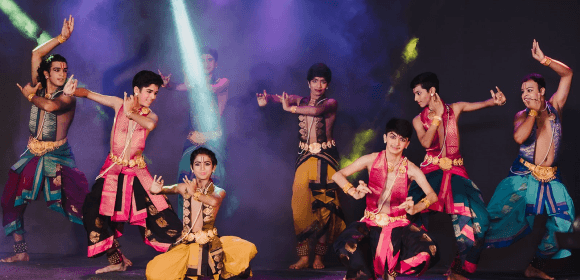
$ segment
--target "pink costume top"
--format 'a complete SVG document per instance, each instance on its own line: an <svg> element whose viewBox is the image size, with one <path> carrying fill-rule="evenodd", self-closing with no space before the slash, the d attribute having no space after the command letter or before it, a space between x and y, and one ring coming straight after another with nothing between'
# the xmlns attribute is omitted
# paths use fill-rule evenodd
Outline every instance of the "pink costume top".
<svg viewBox="0 0 580 280"><path fill-rule="evenodd" d="M438 201L428 208L435 211L444 212L451 214L459 214L463 215L464 207L456 208L460 205L454 205L451 184L451 176L454 174L469 179L467 173L463 164L463 160L459 151L459 142L457 122L453 111L449 105L443 103L444 107L444 112L442 116L442 124L444 128L444 142L446 154L445 158L449 159L448 168L442 167L446 165L441 164L442 152L438 133L435 134L430 147L426 149L426 159L421 165L421 170L426 174L441 169L443 172L443 178L440 186L440 190L438 196ZM428 130L433 120L429 118L429 108L426 107L421 113L420 116L424 129ZM427 157L437 158L440 164L428 161Z"/></svg>
<svg viewBox="0 0 580 280"><path fill-rule="evenodd" d="M149 172L143 159L142 153L144 149L147 135L147 130L136 122L130 125L134 128L131 137L131 146L124 152L129 154L131 160L123 162L121 159L125 148L126 139L129 134L130 119L124 114L123 106L119 109L114 122L113 129L111 153L107 158L100 172L100 177L104 177L105 180L102 193L102 198L99 210L100 214L111 217L111 221L118 222L122 222L129 221L131 224L145 226L145 219L147 216L147 208L138 210L134 202L133 182L135 177L137 177L152 202L159 211L166 209L168 205L164 197L160 195L153 195L149 193L149 187L153 183L153 179ZM117 197L118 178L120 173L125 175L122 185L123 190L120 198ZM121 208L117 212L115 209L115 203L117 199L121 200ZM146 116L148 113L141 112L141 115Z"/></svg>
<svg viewBox="0 0 580 280"><path fill-rule="evenodd" d="M417 267L416 266L430 257L428 254L421 254L413 258L406 260L399 260L399 252L393 256L393 248L391 238L392 230L397 227L409 226L410 222L406 217L406 210L396 208L405 201L408 194L408 162L407 158L403 158L398 168L395 172L398 172L394 182L391 187L390 202L387 210L388 216L394 218L387 225L383 225L376 251L374 259L374 270L378 278L384 276L385 266L386 262L388 271L392 271L399 262L401 266ZM378 203L384 191L389 191L386 187L388 172L388 165L385 156L385 151L381 151L374 162L369 175L369 181L368 186L371 191L366 197L366 213L371 212L376 214L380 211ZM379 226L376 221L378 219L373 219L366 216L360 221L365 223L369 226Z"/></svg>

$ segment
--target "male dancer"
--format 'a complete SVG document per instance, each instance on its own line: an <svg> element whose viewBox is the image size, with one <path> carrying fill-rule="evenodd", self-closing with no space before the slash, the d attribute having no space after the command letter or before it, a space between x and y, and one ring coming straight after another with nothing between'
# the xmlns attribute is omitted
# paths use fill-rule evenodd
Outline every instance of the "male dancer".
<svg viewBox="0 0 580 280"><path fill-rule="evenodd" d="M97 274L112 271L124 271L131 262L125 259L119 250L119 242L115 239L122 235L124 222L139 226L144 242L160 252L165 252L179 236L182 229L181 222L165 197L151 194L149 190L153 180L147 168L143 155L148 134L157 126L158 116L148 108L156 98L158 91L163 82L160 76L150 71L145 70L136 74L133 80L134 96L122 98L103 95L84 89L75 90L74 94L79 97L85 97L115 110L115 119L111 135L111 150L91 191L86 197L83 207L83 221L88 237L88 257L97 257L106 252L110 265L96 271Z"/></svg>
<svg viewBox="0 0 580 280"><path fill-rule="evenodd" d="M401 119L391 119L386 126L386 131L383 137L386 146L383 152L369 154L361 157L348 166L335 173L332 178L345 192L356 199L360 199L366 196L366 207L363 219L359 222L352 223L338 238L334 245L334 249L347 269L346 279L375 279L379 277L386 279L394 279L398 274L421 275L436 262L437 251L436 246L425 231L410 223L405 214L413 215L426 209L438 199L421 170L415 165L402 156L403 150L407 148L413 131L411 123ZM408 180L414 180L427 195L416 205L407 194ZM359 180L359 186L355 189L346 177L365 169L369 172L369 185Z"/></svg>
<svg viewBox="0 0 580 280"><path fill-rule="evenodd" d="M296 263L291 265L289 269L302 269L309 266L310 243L311 238L318 240L315 251L314 269L324 269L323 258L329 246L345 227L344 216L336 194L337 186L331 178L338 168L338 153L332 133L338 105L336 100L327 98L326 91L331 80L331 71L324 63L318 63L310 67L307 74L307 79L310 90L310 97L304 97L288 94L284 92L282 96L273 96L266 93L256 94L259 106L266 106L269 100L282 103L283 109L294 114L299 114L299 145L300 151L296 163L296 169L293 188L292 206L295 230L298 241L297 252L300 259Z"/></svg>
<svg viewBox="0 0 580 280"><path fill-rule="evenodd" d="M76 106L76 98L62 94L66 80L68 69L66 59L58 54L51 55L43 59L50 51L60 44L64 43L71 35L74 28L74 18L70 17L64 20L61 34L33 50L31 59L32 85L28 84L23 88L19 85L23 95L32 103L29 125L30 135L26 151L22 155L19 161L11 167L1 200L3 212L3 224L6 236L13 235L15 242L14 249L15 255L1 260L3 262L28 261L27 247L23 235L25 233L23 217L27 204L36 199L40 191L44 186L44 196L49 208L62 214L74 223L82 224L81 208L85 197L88 192L88 183L84 174L77 169L71 148L67 141L68 130L73 120ZM72 83L68 83L65 90L74 90Z"/></svg>
<svg viewBox="0 0 580 280"><path fill-rule="evenodd" d="M462 112L468 112L505 103L505 97L499 89L497 93L491 92L492 98L485 101L472 103L466 102L459 102L451 104L445 104L439 96L439 81L435 73L427 72L414 77L410 85L415 96L415 100L424 110L412 121L421 144L425 148L427 153L421 168L430 184L438 195L439 201L430 206L428 210L448 213L451 217L459 250L458 255L451 266L447 279L466 279L465 275L475 272L481 250L484 244L485 233L488 227L488 214L479 189L475 185L469 178L463 164L463 160L459 152L459 137L457 123L459 117ZM413 182L408 193L417 201L422 197L423 193L417 184ZM428 229L428 214L422 220L424 228Z"/></svg>
<svg viewBox="0 0 580 280"><path fill-rule="evenodd" d="M509 176L499 184L488 206L491 222L486 241L489 247L503 247L508 246L531 232L534 223L543 223L539 227L547 226L547 232L538 247L534 259L524 272L525 276L546 279L554 279L539 269L546 259L560 259L571 255L570 250L562 250L564 244L556 244L555 234L571 232L575 213L573 202L561 180L557 164L561 141L562 131L561 126L562 110L566 102L570 89L572 77L572 70L561 62L545 56L535 39L531 50L534 59L555 71L560 77L560 82L557 90L547 102L545 98L546 86L544 78L538 74L529 74L522 81L521 89L523 102L526 108L516 114L514 121L514 139L520 146L518 157L511 166ZM563 242L569 238L561 238Z"/></svg>

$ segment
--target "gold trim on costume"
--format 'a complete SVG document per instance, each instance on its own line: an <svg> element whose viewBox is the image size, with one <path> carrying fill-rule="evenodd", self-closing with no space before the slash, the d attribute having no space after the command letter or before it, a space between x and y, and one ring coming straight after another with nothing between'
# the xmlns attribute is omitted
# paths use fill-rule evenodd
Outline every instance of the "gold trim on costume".
<svg viewBox="0 0 580 280"><path fill-rule="evenodd" d="M546 167L533 164L527 161L522 158L520 158L520 163L522 163L525 167L529 169L534 177L535 178L539 181L542 182L548 182L556 178L555 174L556 176L557 167Z"/></svg>
<svg viewBox="0 0 580 280"><path fill-rule="evenodd" d="M299 148L300 148L305 151L308 151L313 154L317 154L321 152L322 150L329 149L336 145L335 140L329 140L329 141L321 143L314 143L308 144L304 142L299 141Z"/></svg>
<svg viewBox="0 0 580 280"><path fill-rule="evenodd" d="M450 170L453 166L462 166L463 164L463 158L454 159L452 160L446 157L440 158L436 156L432 156L427 154L425 156L423 164L426 165L431 164L438 165L442 170L446 171Z"/></svg>
<svg viewBox="0 0 580 280"><path fill-rule="evenodd" d="M217 231L217 227L212 229L206 230L200 230L194 233L193 232L188 234L184 239L189 243L196 242L194 243L200 244L202 245L212 241L218 235Z"/></svg>
<svg viewBox="0 0 580 280"><path fill-rule="evenodd" d="M144 159L143 155L139 155L130 160L124 160L119 157L115 155L111 153L110 152L109 157L115 164L123 166L127 166L131 168L136 166L139 168L144 168L146 167L146 163Z"/></svg>
<svg viewBox="0 0 580 280"><path fill-rule="evenodd" d="M57 141L45 141L39 140L31 136L29 138L28 144L27 146L30 152L36 156L42 156L47 153L51 152L55 150L67 142L67 138Z"/></svg>
<svg viewBox="0 0 580 280"><path fill-rule="evenodd" d="M386 226L390 223L400 220L406 220L408 216L404 215L392 217L387 214L381 214L383 213L376 214L371 212L366 209L365 209L364 213L364 217L374 221L378 226L382 227Z"/></svg>

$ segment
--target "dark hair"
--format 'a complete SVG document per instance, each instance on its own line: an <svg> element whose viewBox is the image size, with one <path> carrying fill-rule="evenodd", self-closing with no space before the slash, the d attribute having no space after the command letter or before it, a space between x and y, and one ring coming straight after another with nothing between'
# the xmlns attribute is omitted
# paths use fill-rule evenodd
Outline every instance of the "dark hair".
<svg viewBox="0 0 580 280"><path fill-rule="evenodd" d="M163 81L160 75L151 71L147 70L143 70L139 72L134 76L132 83L133 88L138 87L140 91L143 87L151 86L149 85L154 84L160 87L163 85Z"/></svg>
<svg viewBox="0 0 580 280"><path fill-rule="evenodd" d="M409 139L412 137L413 133L413 128L412 124L408 121L404 119L392 118L386 125L385 134L388 134L389 132L393 132L405 138Z"/></svg>
<svg viewBox="0 0 580 280"><path fill-rule="evenodd" d="M217 50L206 46L201 49L201 55L206 54L210 54L214 59L216 63L218 60L218 54Z"/></svg>
<svg viewBox="0 0 580 280"><path fill-rule="evenodd" d="M209 156L212 162L213 166L217 166L218 162L214 152L204 147L199 147L193 151L190 157L190 165L193 166L194 161L197 156L200 155L200 154Z"/></svg>
<svg viewBox="0 0 580 280"><path fill-rule="evenodd" d="M47 88L47 80L44 74L44 70L50 73L50 69L52 65L52 62L62 62L67 63L66 59L62 56L58 54L53 54L48 56L42 60L38 69L37 70L38 77L37 78L38 82L40 82L43 88Z"/></svg>
<svg viewBox="0 0 580 280"><path fill-rule="evenodd" d="M421 85L422 88L428 91L429 91L431 87L435 87L436 93L439 93L439 81L435 73L429 72L425 72L418 75L412 80L410 84L410 88L413 89L418 85Z"/></svg>
<svg viewBox="0 0 580 280"><path fill-rule="evenodd" d="M319 63L312 65L309 69L307 75L307 79L310 83L315 77L322 77L326 80L327 84L331 82L332 75L331 71L329 67L323 63Z"/></svg>
<svg viewBox="0 0 580 280"><path fill-rule="evenodd" d="M546 87L546 83L544 77L541 75L536 73L532 73L527 75L521 80L521 84L525 83L527 81L531 80L535 81L538 85L538 90L539 90Z"/></svg>

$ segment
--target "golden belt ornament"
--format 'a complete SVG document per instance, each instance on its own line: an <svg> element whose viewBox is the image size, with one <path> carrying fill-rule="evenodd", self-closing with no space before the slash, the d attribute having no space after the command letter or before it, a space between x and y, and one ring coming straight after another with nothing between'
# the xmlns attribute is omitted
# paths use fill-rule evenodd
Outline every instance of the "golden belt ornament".
<svg viewBox="0 0 580 280"><path fill-rule="evenodd" d="M386 226L390 223L400 220L404 220L408 218L406 217L408 216L404 215L392 217L387 214L383 214L383 213L376 214L365 209L364 213L364 217L369 219L375 222L378 226L382 227Z"/></svg>
<svg viewBox="0 0 580 280"><path fill-rule="evenodd" d="M305 151L308 151L313 154L317 154L321 152L323 149L327 149L331 148L336 145L335 140L331 140L326 142L320 143L314 143L308 144L304 142L299 142L299 148Z"/></svg>
<svg viewBox="0 0 580 280"><path fill-rule="evenodd" d="M200 230L194 233L192 232L188 234L187 235L185 239L188 242L194 242L202 245L207 243L211 241L218 235L217 228L214 227L213 229L205 230Z"/></svg>
<svg viewBox="0 0 580 280"><path fill-rule="evenodd" d="M139 168L144 168L146 167L146 163L144 159L143 155L139 155L130 160L124 160L119 157L115 155L111 153L110 152L109 157L115 164L123 166L127 166L131 168L136 166Z"/></svg>
<svg viewBox="0 0 580 280"><path fill-rule="evenodd" d="M57 141L42 141L37 139L33 137L29 137L28 145L27 146L29 151L36 156L42 156L47 153L55 150L67 142L67 138Z"/></svg>
<svg viewBox="0 0 580 280"><path fill-rule="evenodd" d="M462 166L463 164L463 158L460 158L451 160L451 159L446 157L440 158L436 156L432 156L427 154L424 159L424 164L431 164L438 165L443 171L447 171L451 169L454 166Z"/></svg>
<svg viewBox="0 0 580 280"><path fill-rule="evenodd" d="M533 164L527 161L522 158L520 158L520 163L522 163L525 167L529 169L534 177L535 178L539 181L542 182L548 182L556 178L555 174L556 176L557 167L546 167Z"/></svg>

